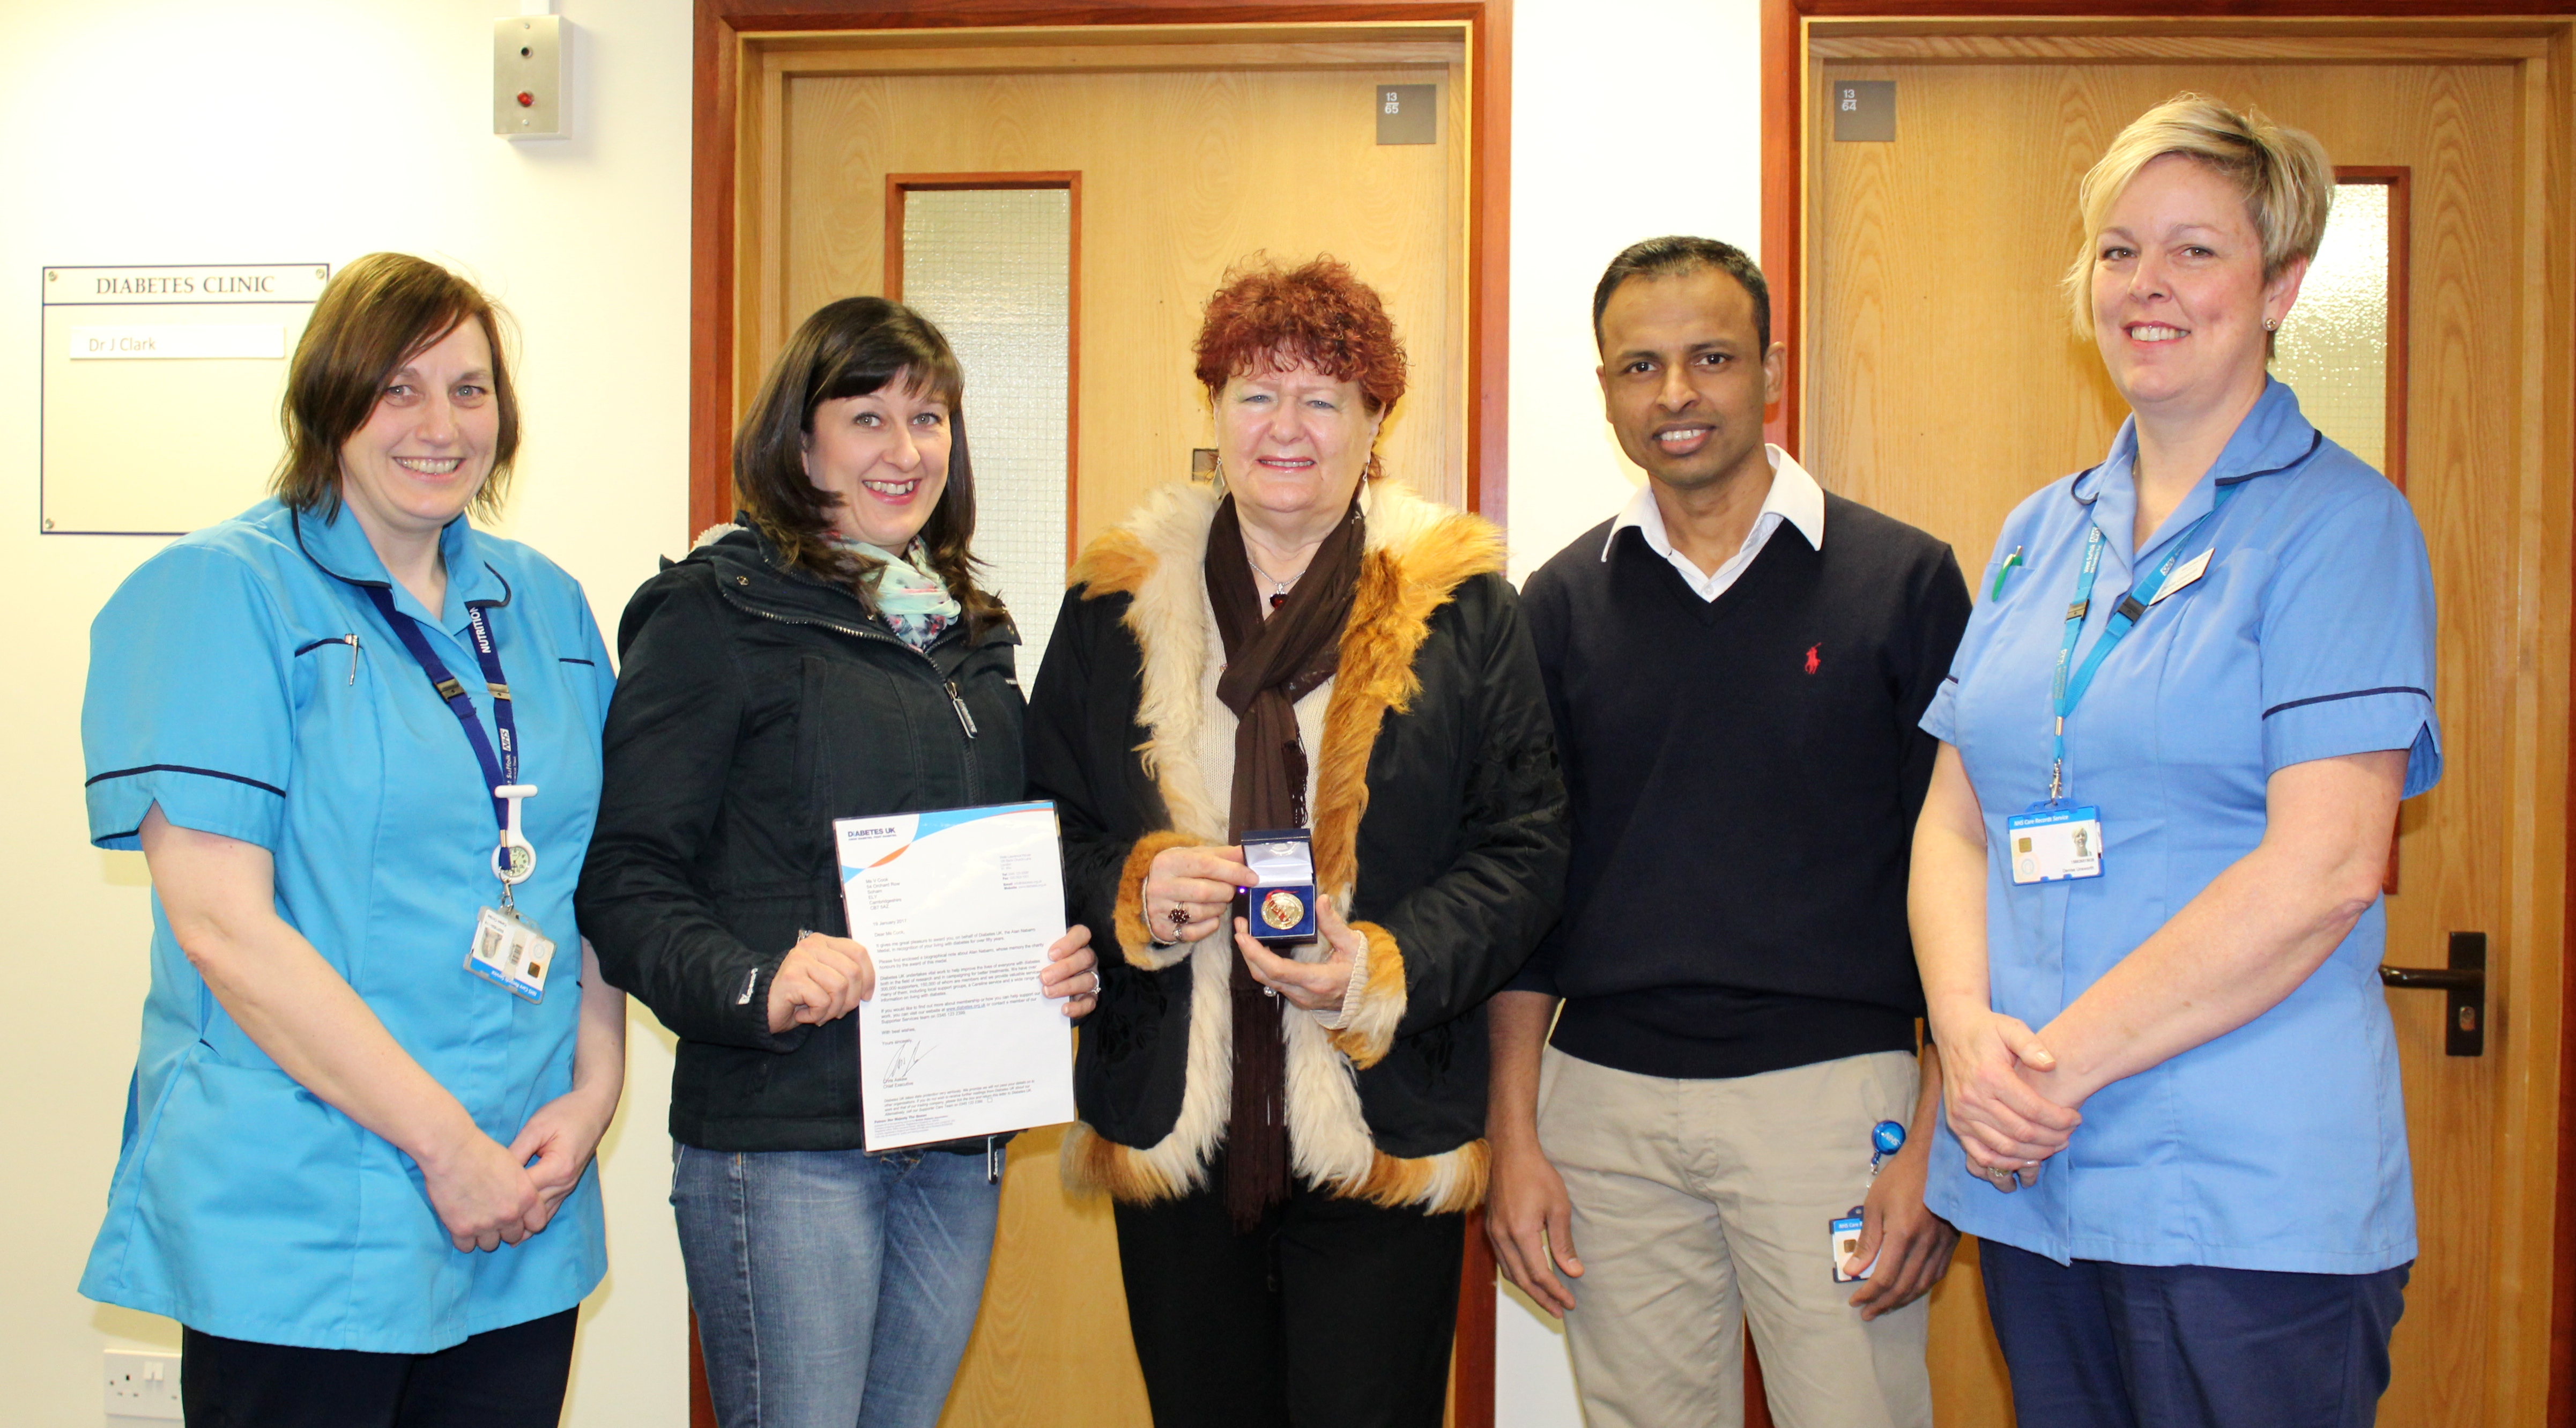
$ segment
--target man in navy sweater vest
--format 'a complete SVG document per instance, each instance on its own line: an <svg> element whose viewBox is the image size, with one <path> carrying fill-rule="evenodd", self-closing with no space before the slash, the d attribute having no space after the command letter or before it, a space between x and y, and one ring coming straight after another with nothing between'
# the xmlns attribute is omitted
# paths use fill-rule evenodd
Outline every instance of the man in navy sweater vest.
<svg viewBox="0 0 2576 1428"><path fill-rule="evenodd" d="M1946 673L1971 602L1950 549L1925 533L1828 493L1761 434L1765 403L1779 399L1785 351L1769 341L1767 284L1741 250L1705 239L1661 238L1633 245L1604 273L1593 303L1605 410L1623 448L1651 479L1623 514L1580 537L1530 578L1523 599L1557 724L1575 839L1563 918L1520 977L1491 1003L1490 1233L1504 1271L1537 1303L1563 1316L1591 1428L1738 1425L1743 1417L1741 1327L1749 1316L1773 1413L1785 1425L1929 1428L1925 1295L1946 1270L1957 1234L1924 1207L1924 1169L1938 1098L1938 1057L1915 1038L1924 1005L1906 922L1907 853L1936 748L1915 725ZM1885 1120L1905 1127L1904 1147L1874 1161L1873 1131Z"/></svg>

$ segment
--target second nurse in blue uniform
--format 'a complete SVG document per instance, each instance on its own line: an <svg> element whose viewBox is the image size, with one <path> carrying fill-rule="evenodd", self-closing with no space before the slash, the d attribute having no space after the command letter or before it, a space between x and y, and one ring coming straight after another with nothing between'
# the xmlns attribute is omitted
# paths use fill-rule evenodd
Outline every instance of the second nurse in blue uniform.
<svg viewBox="0 0 2576 1428"><path fill-rule="evenodd" d="M2078 314L2132 412L2103 464L2043 488L2007 519L1952 674L1922 721L1943 743L1915 842L1911 903L1932 1026L1951 1071L1926 1197L1935 1211L1981 1240L1988 1300L2022 1422L2067 1425L2361 1425L2373 1422L2415 1239L2397 1050L2377 976L2386 924L2378 893L2398 803L2438 778L2433 597L2425 543L2403 495L2311 425L2266 362L2324 228L2333 175L2315 139L2187 94L2131 124L2084 182L2086 250L2069 281Z"/></svg>
<svg viewBox="0 0 2576 1428"><path fill-rule="evenodd" d="M318 301L291 365L279 497L173 543L128 577L95 621L83 727L92 841L145 852L153 882L152 976L121 1154L82 1293L182 1323L181 1393L191 1423L549 1428L559 1419L579 1302L604 1275L603 1223L593 1155L623 1086L623 996L602 979L575 926L572 893L595 817L611 671L580 586L532 549L473 529L467 508L494 509L519 433L494 309L474 286L418 258L376 253L343 269Z"/></svg>

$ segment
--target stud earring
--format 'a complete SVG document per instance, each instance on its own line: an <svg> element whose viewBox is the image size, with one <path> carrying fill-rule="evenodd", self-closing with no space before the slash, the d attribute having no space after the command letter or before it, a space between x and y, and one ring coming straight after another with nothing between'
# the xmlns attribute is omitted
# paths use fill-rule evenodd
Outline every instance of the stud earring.
<svg viewBox="0 0 2576 1428"><path fill-rule="evenodd" d="M2279 325L2277 320L2273 319L2266 319L2263 324L2264 330L2268 333L2276 333Z"/></svg>

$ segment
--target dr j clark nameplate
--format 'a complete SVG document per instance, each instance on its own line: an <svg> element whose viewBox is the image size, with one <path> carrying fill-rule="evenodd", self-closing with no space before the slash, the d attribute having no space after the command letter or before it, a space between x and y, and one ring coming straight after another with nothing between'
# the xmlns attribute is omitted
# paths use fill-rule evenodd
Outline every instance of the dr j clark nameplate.
<svg viewBox="0 0 2576 1428"><path fill-rule="evenodd" d="M49 534L182 534L239 513L264 495L278 448L277 415L289 357L330 274L329 264L309 262L244 265L60 266L41 269L40 529ZM186 459L172 460L172 433L185 433Z"/></svg>
<svg viewBox="0 0 2576 1428"><path fill-rule="evenodd" d="M1829 83L1828 92L1833 111L1833 137L1836 142L1893 142L1895 138L1895 82L1891 80L1838 80Z"/></svg>
<svg viewBox="0 0 2576 1428"><path fill-rule="evenodd" d="M1375 89L1376 143L1380 145L1427 145L1436 143L1437 85L1380 85Z"/></svg>

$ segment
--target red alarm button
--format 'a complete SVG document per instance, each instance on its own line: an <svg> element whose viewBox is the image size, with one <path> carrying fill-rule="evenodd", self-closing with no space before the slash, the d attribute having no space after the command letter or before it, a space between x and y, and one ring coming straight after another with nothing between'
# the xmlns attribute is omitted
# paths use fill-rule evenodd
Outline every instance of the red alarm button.
<svg viewBox="0 0 2576 1428"><path fill-rule="evenodd" d="M532 93L523 90L516 97L518 104L524 108L532 108L536 101Z"/></svg>

